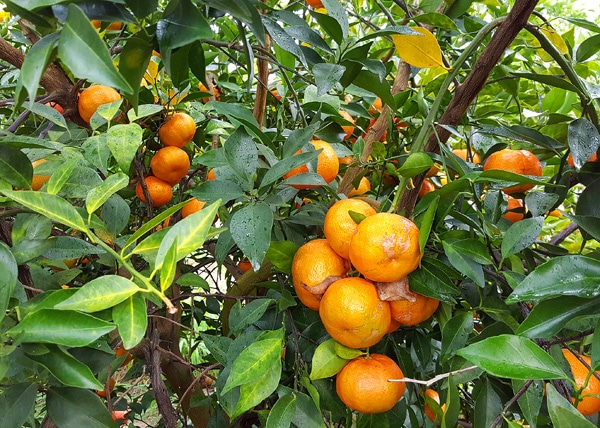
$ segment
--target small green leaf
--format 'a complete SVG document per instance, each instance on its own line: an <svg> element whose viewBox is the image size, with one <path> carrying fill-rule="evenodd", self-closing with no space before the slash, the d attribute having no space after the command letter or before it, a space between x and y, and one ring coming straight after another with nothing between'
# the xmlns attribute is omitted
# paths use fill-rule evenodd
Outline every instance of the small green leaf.
<svg viewBox="0 0 600 428"><path fill-rule="evenodd" d="M285 158L271 166L264 176L259 187L263 188L273 183L282 177L288 172L302 165L304 165L318 158L318 152L312 151L295 155Z"/></svg>
<svg viewBox="0 0 600 428"><path fill-rule="evenodd" d="M473 331L474 324L473 313L469 311L464 313L453 316L443 327L442 332L442 349L441 358L442 362L446 362L457 353L457 351L463 348L466 344L469 336Z"/></svg>
<svg viewBox="0 0 600 428"><path fill-rule="evenodd" d="M34 382L24 382L6 386L0 387L0 411L4 428L21 428L27 419L33 412L35 405L38 388L38 384Z"/></svg>
<svg viewBox="0 0 600 428"><path fill-rule="evenodd" d="M273 213L268 205L264 203L258 203L253 205L247 205L234 213L231 218L230 232L233 239L240 249L249 259L255 272L259 270L270 244L271 238L271 231L273 224Z"/></svg>
<svg viewBox="0 0 600 428"><path fill-rule="evenodd" d="M335 348L335 339L329 339L319 345L315 350L312 360L312 366L310 375L310 379L313 380L327 378L335 375L348 363L348 359L343 358L338 355Z"/></svg>
<svg viewBox="0 0 600 428"><path fill-rule="evenodd" d="M518 402L520 408L525 418L529 422L534 422L539 414L544 396L544 383L540 379L532 383L523 394L519 397ZM523 380L512 380L512 388L514 393L517 394L527 381Z"/></svg>
<svg viewBox="0 0 600 428"><path fill-rule="evenodd" d="M548 410L553 426L562 427L592 428L597 426L587 419L567 400L558 393L552 383L546 383L546 390L547 400L548 406Z"/></svg>
<svg viewBox="0 0 600 428"><path fill-rule="evenodd" d="M349 360L353 359L362 355L364 355L364 352L357 349L347 347L343 345L336 341L334 341L334 345L335 353L340 357L344 359Z"/></svg>
<svg viewBox="0 0 600 428"><path fill-rule="evenodd" d="M138 286L130 280L121 276L115 275L106 275L94 279L82 286L74 295L55 306L55 309L64 310L76 310L84 312L97 312L114 306L128 298L140 290Z"/></svg>
<svg viewBox="0 0 600 428"><path fill-rule="evenodd" d="M99 186L91 190L86 197L86 209L89 214L93 213L105 203L113 194L127 186L129 182L129 177L120 172L115 174L108 176L106 180Z"/></svg>
<svg viewBox="0 0 600 428"><path fill-rule="evenodd" d="M427 153L423 152L419 152L415 153L411 153L406 160L402 165L397 171L401 176L406 177L413 177L421 173L430 169L434 164L432 159Z"/></svg>
<svg viewBox="0 0 600 428"><path fill-rule="evenodd" d="M129 173L130 167L136 153L142 142L143 132L142 128L136 123L129 124L118 124L111 127L107 133L107 144L113 156L117 161L121 169L125 174Z"/></svg>
<svg viewBox="0 0 600 428"><path fill-rule="evenodd" d="M113 420L106 406L96 394L89 390L79 388L61 387L52 387L47 390L47 397L46 401L48 413L51 419L57 426L73 428L77 427L96 428L118 428L119 424Z"/></svg>
<svg viewBox="0 0 600 428"><path fill-rule="evenodd" d="M239 185L230 181L218 180L212 180L206 181L191 190L190 195L198 199L210 203L220 199L224 203L234 200L243 196L244 192Z"/></svg>
<svg viewBox="0 0 600 428"><path fill-rule="evenodd" d="M279 398L270 411L266 423L266 428L286 428L290 426L296 411L296 394L290 393Z"/></svg>
<svg viewBox="0 0 600 428"><path fill-rule="evenodd" d="M61 190L63 186L69 179L75 168L77 163L77 159L72 159L63 163L57 168L53 172L47 184L46 189L47 193L53 194L57 194Z"/></svg>
<svg viewBox="0 0 600 428"><path fill-rule="evenodd" d="M299 247L296 243L289 241L272 241L266 253L265 257L279 270L285 273L291 274L291 269L294 255Z"/></svg>
<svg viewBox="0 0 600 428"><path fill-rule="evenodd" d="M233 342L233 339L225 336L216 336L201 332L199 334L210 353L210 355L216 359L216 361L226 366L228 362L227 356L228 350L230 346Z"/></svg>
<svg viewBox="0 0 600 428"><path fill-rule="evenodd" d="M232 309L229 316L229 327L232 334L236 335L243 331L246 327L250 326L259 320L274 301L272 299L262 298L251 301L243 306L238 302Z"/></svg>
<svg viewBox="0 0 600 428"><path fill-rule="evenodd" d="M504 234L501 247L502 258L506 258L519 252L536 242L539 235L540 235L544 222L543 217L534 217L525 219L512 224Z"/></svg>
<svg viewBox="0 0 600 428"><path fill-rule="evenodd" d="M131 349L141 342L146 333L148 321L147 319L146 302L141 293L136 293L113 307L112 312L113 319L119 330L119 334L123 341L123 347L126 349Z"/></svg>
<svg viewBox="0 0 600 428"><path fill-rule="evenodd" d="M171 285L175 276L177 268L177 262L176 258L177 254L177 243L178 241L177 236L175 236L172 243L171 247L167 251L164 258L163 262L160 268L160 287L163 294Z"/></svg>

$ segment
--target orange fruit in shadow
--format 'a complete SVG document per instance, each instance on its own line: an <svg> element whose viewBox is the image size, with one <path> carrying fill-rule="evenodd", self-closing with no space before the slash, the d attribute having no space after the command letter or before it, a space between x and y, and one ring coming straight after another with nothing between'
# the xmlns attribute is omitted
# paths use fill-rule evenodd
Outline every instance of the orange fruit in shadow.
<svg viewBox="0 0 600 428"><path fill-rule="evenodd" d="M502 170L518 174L538 177L542 175L542 165L538 158L532 153L526 150L520 150L504 149L493 153L488 157L483 166L483 171L494 170ZM532 184L520 184L503 189L504 194L523 193L535 186Z"/></svg>
<svg viewBox="0 0 600 428"><path fill-rule="evenodd" d="M587 385L579 394L584 397L578 403L576 407L580 411L582 415L587 416L594 414L600 411L600 398L588 394L600 394L600 381L592 374ZM571 369L572 375L578 389L581 389L590 371L569 349L562 349L563 355L569 364ZM591 364L591 360L590 356L580 355L578 356L590 366ZM600 370L595 373L600 374Z"/></svg>
<svg viewBox="0 0 600 428"><path fill-rule="evenodd" d="M219 89L215 86L213 86L213 94L216 101L220 101L220 93ZM209 89L201 82L198 85L199 90L202 92L210 93ZM201 99L204 103L208 103L210 101L210 97L205 97Z"/></svg>
<svg viewBox="0 0 600 428"><path fill-rule="evenodd" d="M371 354L367 356L360 356L348 362L336 376L336 393L345 405L351 409L362 413L369 414L385 412L391 410L404 394L406 387L405 382L389 382L388 379L402 379L404 375L398 364L384 354Z"/></svg>
<svg viewBox="0 0 600 428"><path fill-rule="evenodd" d="M243 258L238 264L238 267L242 273L245 273L253 269L251 264L249 260L247 258Z"/></svg>
<svg viewBox="0 0 600 428"><path fill-rule="evenodd" d="M438 420L435 412L427 402L424 407L424 412L427 417L432 421L437 423L438 425L442 423ZM425 396L428 397L434 401L440 406L440 398L438 392L430 388L427 388L424 393ZM441 407L442 411L444 412L446 408L445 402Z"/></svg>
<svg viewBox="0 0 600 428"><path fill-rule="evenodd" d="M175 146L181 148L191 141L195 134L197 128L193 118L186 113L181 112L177 112L167 119L165 123L160 127L158 133L160 141L166 146Z"/></svg>
<svg viewBox="0 0 600 428"><path fill-rule="evenodd" d="M122 22L111 22L105 29L105 30L114 31L120 30L122 26ZM92 20L90 21L93 27L97 29L100 29L103 23L99 20Z"/></svg>
<svg viewBox="0 0 600 428"><path fill-rule="evenodd" d="M329 286L336 281L346 276L349 267L347 262L334 251L325 239L315 239L304 244L298 249L293 258L292 265L292 273L293 285L297 295L301 302L312 310L319 310L321 297Z"/></svg>
<svg viewBox="0 0 600 428"><path fill-rule="evenodd" d="M170 202L173 196L172 190L172 186L168 183L154 176L147 176L144 180L150 197L152 202L152 207L160 207ZM141 183L137 183L135 191L136 195L143 203L147 204Z"/></svg>
<svg viewBox="0 0 600 428"><path fill-rule="evenodd" d="M572 153L569 153L567 161L570 166L573 167L574 167L574 163ZM597 153L595 153L585 162L596 162L597 160Z"/></svg>
<svg viewBox="0 0 600 428"><path fill-rule="evenodd" d="M344 119L353 124L351 125L343 125L341 126L343 130L345 133L345 135L343 139L345 140L349 139L352 135L355 129L355 121L353 117L346 111L344 110L340 110L339 113Z"/></svg>
<svg viewBox="0 0 600 428"><path fill-rule="evenodd" d="M406 296L412 300L404 299L390 301L391 315L392 319L404 326L414 326L430 318L435 312L440 304L439 300L410 291L408 296Z"/></svg>
<svg viewBox="0 0 600 428"><path fill-rule="evenodd" d="M363 138L366 134L374 124L375 123L377 119L375 118L371 118L369 124L369 125L366 130L364 136L363 134ZM387 128L383 133L379 139L380 142L384 142L387 141Z"/></svg>
<svg viewBox="0 0 600 428"><path fill-rule="evenodd" d="M502 217L508 220L513 223L521 220L524 218L524 214L523 210L524 206L522 200L518 199L508 196L507 199L507 206L505 212Z"/></svg>
<svg viewBox="0 0 600 428"><path fill-rule="evenodd" d="M310 6L314 8L323 8L324 6L321 0L306 0L306 3Z"/></svg>
<svg viewBox="0 0 600 428"><path fill-rule="evenodd" d="M327 289L320 302L319 313L323 325L332 338L343 345L352 348L367 348L378 343L389 330L391 319L391 314L389 302L380 300L376 287L372 282L362 278L354 277L348 277L333 282Z"/></svg>
<svg viewBox="0 0 600 428"><path fill-rule="evenodd" d="M349 253L350 241L356 232L358 225L348 212L352 211L365 216L370 216L376 214L375 209L366 202L359 199L353 199L352 198L339 200L330 207L325 216L323 231L328 243L335 252L345 259L349 259Z"/></svg>
<svg viewBox="0 0 600 428"><path fill-rule="evenodd" d="M316 173L320 175L326 183L330 183L336 178L339 171L339 161L334 149L330 144L322 140L312 140L310 142L317 151L322 149L318 156L317 163ZM308 168L306 165L302 165L289 171L283 176L286 179L298 174L308 172ZM292 184L291 186L297 189L306 189L320 187L317 185L308 185ZM300 154L299 150L296 154Z"/></svg>
<svg viewBox="0 0 600 428"><path fill-rule="evenodd" d="M358 189L353 187L351 191L349 192L348 197L351 197L361 195L371 190L371 184L369 180L366 176L363 176L360 181L359 184Z"/></svg>
<svg viewBox="0 0 600 428"><path fill-rule="evenodd" d="M181 179L187 175L191 164L187 153L181 148L174 146L169 146L160 148L152 158L150 162L150 167L154 176L172 185L177 184Z"/></svg>
<svg viewBox="0 0 600 428"><path fill-rule="evenodd" d="M352 264L362 275L375 282L394 282L403 278L416 269L420 262L419 229L411 220L397 214L389 213L378 213L364 219L358 226L355 234L352 238L349 248L349 257Z"/></svg>
<svg viewBox="0 0 600 428"><path fill-rule="evenodd" d="M181 210L182 218L185 218L190 215L201 210L205 205L206 203L205 201L201 201L195 198L192 198Z"/></svg>
<svg viewBox="0 0 600 428"><path fill-rule="evenodd" d="M418 194L421 199L424 196L428 193L435 191L435 186L431 180L427 179L425 179L422 184Z"/></svg>
<svg viewBox="0 0 600 428"><path fill-rule="evenodd" d="M50 179L50 175L45 175L33 174L31 186L31 189L35 191L40 190L46 182ZM45 159L39 159L33 162L32 163L32 167L35 169L39 165L48 161Z"/></svg>
<svg viewBox="0 0 600 428"><path fill-rule="evenodd" d="M116 380L115 379L111 377L112 378L108 379L108 390L112 392L115 386L116 382ZM96 394L101 397L105 397L107 396L107 392L106 389L101 389L103 390L96 390Z"/></svg>
<svg viewBox="0 0 600 428"><path fill-rule="evenodd" d="M85 122L89 123L92 116L97 110L99 106L120 100L121 100L121 95L113 88L103 85L92 85L81 92L78 99L78 111L80 116Z"/></svg>

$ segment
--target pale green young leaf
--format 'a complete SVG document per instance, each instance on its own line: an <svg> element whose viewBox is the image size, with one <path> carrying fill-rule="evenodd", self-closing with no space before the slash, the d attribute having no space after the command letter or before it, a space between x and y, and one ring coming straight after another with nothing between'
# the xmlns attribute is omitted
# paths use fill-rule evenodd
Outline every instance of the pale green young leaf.
<svg viewBox="0 0 600 428"><path fill-rule="evenodd" d="M119 171L118 173L108 176L106 180L99 186L89 191L86 200L86 209L89 214L93 213L109 199L113 194L127 186L129 182L129 177Z"/></svg>
<svg viewBox="0 0 600 428"><path fill-rule="evenodd" d="M55 309L64 310L76 310L84 312L95 312L115 306L131 296L141 290L138 286L130 280L121 276L115 275L105 275L94 279L82 286L74 295L55 306Z"/></svg>
<svg viewBox="0 0 600 428"><path fill-rule="evenodd" d="M146 307L146 301L141 293L136 293L113 307L112 312L113 319L118 328L120 337L123 341L123 347L126 349L131 349L137 345L145 336L148 322Z"/></svg>
<svg viewBox="0 0 600 428"><path fill-rule="evenodd" d="M176 261L178 242L178 237L174 236L171 247L167 250L162 265L160 268L160 287L162 292L165 292L171 285L175 276L177 267L177 259Z"/></svg>

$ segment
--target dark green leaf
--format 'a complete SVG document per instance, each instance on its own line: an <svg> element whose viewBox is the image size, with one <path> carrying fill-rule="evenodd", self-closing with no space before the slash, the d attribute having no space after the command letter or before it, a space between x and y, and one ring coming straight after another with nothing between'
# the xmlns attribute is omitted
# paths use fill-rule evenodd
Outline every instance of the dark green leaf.
<svg viewBox="0 0 600 428"><path fill-rule="evenodd" d="M419 245L421 249L421 254L423 254L431 232L435 218L435 215L440 201L439 195L434 195L425 212L423 215L416 218L415 222L419 228Z"/></svg>
<svg viewBox="0 0 600 428"><path fill-rule="evenodd" d="M516 76L535 81L574 92L578 92L576 87L572 84L566 80L560 77L551 75L539 74L524 72L513 72L512 74L516 75Z"/></svg>
<svg viewBox="0 0 600 428"><path fill-rule="evenodd" d="M41 355L29 355L28 357L44 367L63 385L77 388L92 389L98 390L103 388L102 384L95 378L89 367L78 360L61 348L57 346L47 345L48 352Z"/></svg>
<svg viewBox="0 0 600 428"><path fill-rule="evenodd" d="M475 405L473 415L473 420L474 426L488 427L493 426L493 423L497 416L503 412L503 404L501 399L490 380L486 379L479 387L474 395Z"/></svg>
<svg viewBox="0 0 600 428"><path fill-rule="evenodd" d="M262 188L271 184L282 177L288 172L295 168L317 159L319 153L313 150L309 152L296 155L283 159L275 164L267 171L262 180L260 186Z"/></svg>
<svg viewBox="0 0 600 428"><path fill-rule="evenodd" d="M314 65L312 69L317 87L317 95L321 95L325 94L337 84L338 84L345 71L345 66L335 64L319 63Z"/></svg>
<svg viewBox="0 0 600 428"><path fill-rule="evenodd" d="M528 192L525 198L525 204L531 213L533 217L543 216L547 212L553 207L559 199L559 195L555 193L535 192Z"/></svg>
<svg viewBox="0 0 600 428"><path fill-rule="evenodd" d="M311 397L301 392L296 392L296 412L293 421L294 426L301 428L326 428L321 412Z"/></svg>
<svg viewBox="0 0 600 428"><path fill-rule="evenodd" d="M394 112L396 108L394 97L391 94L391 88L389 83L385 80L382 81L375 73L365 70L361 70L352 83L375 94L376 95L381 98L384 105L389 105Z"/></svg>
<svg viewBox="0 0 600 428"><path fill-rule="evenodd" d="M411 273L409 277L411 290L427 296L432 297L450 304L456 303L452 296L460 294L459 290L454 283L454 276L457 275L450 267L435 259L426 256L422 259L420 267Z"/></svg>
<svg viewBox="0 0 600 428"><path fill-rule="evenodd" d="M568 129L568 143L573 159L573 163L578 171L585 164L592 155L596 153L600 144L600 134L593 123L584 118L579 118L570 123Z"/></svg>
<svg viewBox="0 0 600 428"><path fill-rule="evenodd" d="M59 35L57 32L44 37L35 43L29 50L22 65L20 78L24 88L28 91L30 103L33 103L38 93L39 83L43 73L51 60Z"/></svg>
<svg viewBox="0 0 600 428"><path fill-rule="evenodd" d="M239 301L233 307L229 315L229 327L232 334L236 335L259 320L264 314L268 308L274 302L272 299L264 298L254 300L242 306Z"/></svg>
<svg viewBox="0 0 600 428"><path fill-rule="evenodd" d="M327 11L327 15L335 20L339 26L342 36L344 39L348 37L349 28L348 13L346 7L342 6L338 0L322 0L324 6Z"/></svg>
<svg viewBox="0 0 600 428"><path fill-rule="evenodd" d="M526 392L519 397L518 402L520 408L523 413L523 415L533 428L536 428L535 423L541 407L544 395L544 385L542 381L538 380L532 383L527 389ZM513 392L516 394L524 385L528 381L520 380L513 380L512 382Z"/></svg>
<svg viewBox="0 0 600 428"><path fill-rule="evenodd" d="M146 308L146 301L140 293L136 293L120 303L113 307L112 312L113 319L117 327L125 349L131 349L137 345L145 336L148 322Z"/></svg>
<svg viewBox="0 0 600 428"><path fill-rule="evenodd" d="M600 367L600 319L596 326L592 340L591 357L591 368L596 371ZM599 332L597 335L596 332Z"/></svg>
<svg viewBox="0 0 600 428"><path fill-rule="evenodd" d="M78 388L51 387L47 391L47 402L48 414L53 422L58 426L62 428L118 428L119 424L113 420L106 406L96 394L89 390Z"/></svg>
<svg viewBox="0 0 600 428"><path fill-rule="evenodd" d="M224 365L228 364L227 355L229 347L233 342L233 339L225 336L216 336L205 333L200 332L199 334L210 353L216 360L218 362Z"/></svg>
<svg viewBox="0 0 600 428"><path fill-rule="evenodd" d="M289 35L277 22L272 20L264 16L262 21L266 30L267 30L274 42L281 48L292 54L308 69L308 65L306 59L302 50L294 38Z"/></svg>
<svg viewBox="0 0 600 428"><path fill-rule="evenodd" d="M456 23L446 15L435 12L430 12L424 14L415 16L414 19L415 21L420 23L432 25L433 27L440 28L447 30L457 30Z"/></svg>
<svg viewBox="0 0 600 428"><path fill-rule="evenodd" d="M3 428L21 428L27 419L33 412L37 396L38 384L34 382L30 383L25 382L7 386L0 387L0 412L2 419Z"/></svg>
<svg viewBox="0 0 600 428"><path fill-rule="evenodd" d="M262 203L258 203L253 205L248 205L235 212L231 217L230 232L233 239L245 256L248 257L255 271L259 270L270 244L271 238L271 231L273 223L273 213L268 205Z"/></svg>
<svg viewBox="0 0 600 428"><path fill-rule="evenodd" d="M118 124L111 127L107 133L107 144L113 156L117 161L122 171L126 174L128 173L132 162L138 149L142 142L143 132L142 128L136 123L130 124Z"/></svg>
<svg viewBox="0 0 600 428"><path fill-rule="evenodd" d="M4 317L17 282L18 272L18 265L9 247L4 242L0 242L0 277L3 279L0 282L0 323Z"/></svg>
<svg viewBox="0 0 600 428"><path fill-rule="evenodd" d="M17 148L2 144L0 144L0 178L18 188L30 188L33 174L33 167L27 156Z"/></svg>
<svg viewBox="0 0 600 428"><path fill-rule="evenodd" d="M227 12L236 18L247 23L257 39L264 45L265 34L260 15L255 4L248 0L241 0L233 2L226 0L206 0L206 3L221 11Z"/></svg>
<svg viewBox="0 0 600 428"><path fill-rule="evenodd" d="M273 15L279 20L287 24L286 31L289 35L297 39L301 42L304 42L328 53L332 53L331 49L318 32L309 26L308 23L299 16L292 12L284 10L273 11Z"/></svg>
<svg viewBox="0 0 600 428"><path fill-rule="evenodd" d="M103 249L81 239L71 236L59 236L51 238L50 242L54 245L42 254L47 258L57 260L70 260L92 254L102 254L106 252Z"/></svg>
<svg viewBox="0 0 600 428"><path fill-rule="evenodd" d="M586 38L577 48L576 53L576 62L583 62L595 55L600 49L600 34Z"/></svg>
<svg viewBox="0 0 600 428"><path fill-rule="evenodd" d="M299 246L293 242L289 241L272 241L265 256L277 269L285 273L291 273L291 269L293 257Z"/></svg>
<svg viewBox="0 0 600 428"><path fill-rule="evenodd" d="M537 217L533 218L528 218L517 222L511 225L505 233L501 246L502 257L506 258L519 252L536 242L544 224L543 217Z"/></svg>
<svg viewBox="0 0 600 428"><path fill-rule="evenodd" d="M258 167L258 150L252 138L247 134L243 128L238 128L226 141L224 145L225 152L225 156L230 166L239 178L246 191L253 187L254 175Z"/></svg>
<svg viewBox="0 0 600 428"><path fill-rule="evenodd" d="M152 46L151 41L139 36L144 32L140 32L138 35L128 38L119 57L119 71L133 89L138 87L145 73L152 55ZM134 110L138 109L138 102L139 90L132 93L127 93L127 97L131 103Z"/></svg>
<svg viewBox="0 0 600 428"><path fill-rule="evenodd" d="M479 287L484 287L484 278L482 266L467 255L464 254L454 247L453 242L449 241L443 241L443 245L445 253L453 267L457 270L473 280Z"/></svg>
<svg viewBox="0 0 600 428"><path fill-rule="evenodd" d="M207 180L191 190L190 194L200 200L210 203L220 199L224 203L234 200L241 197L245 194L239 185L230 181L218 180Z"/></svg>
<svg viewBox="0 0 600 428"><path fill-rule="evenodd" d="M473 332L474 322L472 312L468 312L452 317L444 326L442 330L442 352L441 356L442 362L446 362L457 353L457 351L463 348L467 342L469 335Z"/></svg>
<svg viewBox="0 0 600 428"><path fill-rule="evenodd" d="M46 189L47 193L54 194L58 194L64 185L69 179L71 175L75 169L77 161L75 159L71 159L64 162L57 168L55 169L47 183Z"/></svg>

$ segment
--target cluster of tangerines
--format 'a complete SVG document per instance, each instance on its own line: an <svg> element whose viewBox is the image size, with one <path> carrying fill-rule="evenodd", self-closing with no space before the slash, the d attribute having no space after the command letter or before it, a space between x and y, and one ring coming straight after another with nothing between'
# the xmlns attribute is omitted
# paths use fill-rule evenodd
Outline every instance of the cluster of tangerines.
<svg viewBox="0 0 600 428"><path fill-rule="evenodd" d="M409 289L407 276L418 267L421 257L418 227L409 219L393 213L378 212L368 203L360 198L341 199L331 206L325 216L324 229L325 239L314 239L301 246L293 258L292 275L295 291L303 304L319 313L323 325L332 338L346 347L358 349L368 348L375 345L387 334L403 326L416 325L430 318L440 304L438 300L415 293ZM399 379L403 377L402 371L394 361L385 355L371 354L361 356L348 362L336 377L336 390L340 398L349 408L365 413L376 413L390 410L402 396L406 385L401 382L388 382L388 379Z"/></svg>

